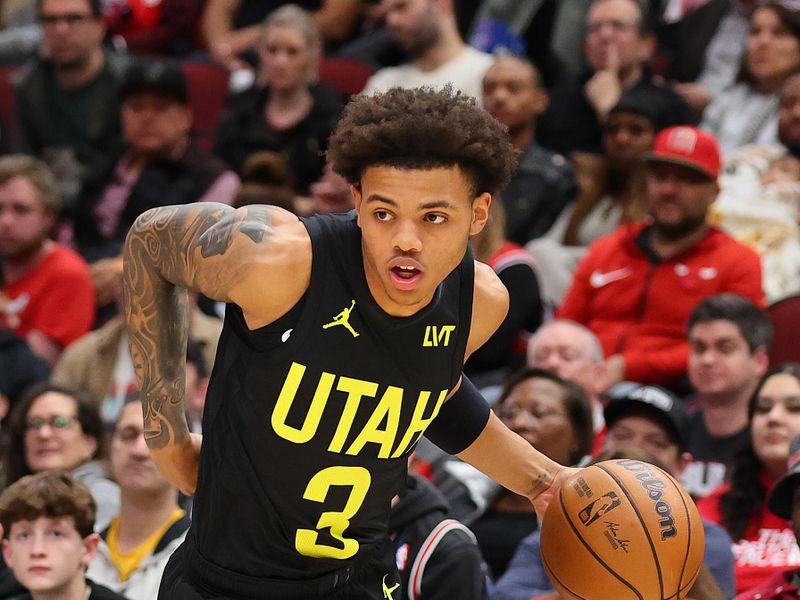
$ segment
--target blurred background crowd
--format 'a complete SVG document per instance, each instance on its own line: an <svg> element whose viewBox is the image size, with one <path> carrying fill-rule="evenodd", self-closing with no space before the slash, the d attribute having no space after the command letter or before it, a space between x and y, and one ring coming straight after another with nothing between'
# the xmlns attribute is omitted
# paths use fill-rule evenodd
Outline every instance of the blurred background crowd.
<svg viewBox="0 0 800 600"><path fill-rule="evenodd" d="M138 394L121 311L122 240L138 215L155 206L211 201L233 205L274 204L302 216L352 209L351 189L326 163L326 143L349 96L400 87L449 85L470 96L506 126L520 158L510 186L497 191L489 224L472 242L476 258L491 265L510 292L510 311L500 329L464 368L500 418L536 448L565 465L584 465L599 458L630 456L655 462L681 480L697 501L706 526L706 563L690 598L796 598L800 584L798 456L791 445L800 428L800 0L268 0L0 0L0 396L2 489L32 474L64 469L89 488L95 503L96 544L87 577L132 600L155 598L160 572L191 522L191 499L181 497L154 469L143 440ZM538 526L531 504L423 441L410 461L409 488L395 499L390 527L407 598L555 598L539 557ZM185 406L191 430L201 433L205 393L226 306L196 295L191 309ZM47 585L20 575L14 561L0 572L0 598L25 598Z"/></svg>

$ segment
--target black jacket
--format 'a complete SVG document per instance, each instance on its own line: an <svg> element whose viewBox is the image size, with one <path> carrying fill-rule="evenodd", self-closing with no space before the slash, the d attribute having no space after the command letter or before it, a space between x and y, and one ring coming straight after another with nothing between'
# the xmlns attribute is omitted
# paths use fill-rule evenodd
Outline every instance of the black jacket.
<svg viewBox="0 0 800 600"><path fill-rule="evenodd" d="M50 367L32 352L24 340L9 330L0 329L0 393L8 398L12 406L26 388L34 383L48 379L50 372Z"/></svg>
<svg viewBox="0 0 800 600"><path fill-rule="evenodd" d="M470 600L487 598L486 579L486 570L473 534L463 525L448 517L449 508L445 497L431 484L421 477L409 475L406 490L401 494L399 502L393 507L389 522L389 531L395 546L397 563L403 590L399 597L417 600ZM409 585L416 587L410 594Z"/></svg>

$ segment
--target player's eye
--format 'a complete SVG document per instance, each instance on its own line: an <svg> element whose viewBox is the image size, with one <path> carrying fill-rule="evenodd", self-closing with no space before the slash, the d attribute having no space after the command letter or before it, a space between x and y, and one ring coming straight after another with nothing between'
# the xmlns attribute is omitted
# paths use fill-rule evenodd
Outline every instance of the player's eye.
<svg viewBox="0 0 800 600"><path fill-rule="evenodd" d="M425 215L425 219L429 222L435 224L439 224L444 223L447 219L445 215L434 213Z"/></svg>
<svg viewBox="0 0 800 600"><path fill-rule="evenodd" d="M374 214L376 218L380 221L388 221L392 218L391 213L385 210L376 210Z"/></svg>

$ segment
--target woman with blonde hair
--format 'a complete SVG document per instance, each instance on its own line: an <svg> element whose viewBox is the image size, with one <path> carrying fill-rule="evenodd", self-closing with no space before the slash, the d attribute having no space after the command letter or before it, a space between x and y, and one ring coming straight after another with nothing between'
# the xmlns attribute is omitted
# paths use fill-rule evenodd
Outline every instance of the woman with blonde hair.
<svg viewBox="0 0 800 600"><path fill-rule="evenodd" d="M296 5L284 5L270 14L264 22L262 36L258 49L260 64L258 76L254 87L230 98L218 129L215 152L229 163L234 170L240 171L249 155L262 150L280 153L289 165L299 193L306 194L310 185L322 176L325 163L324 149L342 110L342 100L334 90L318 83L320 61L322 54L322 39L311 15Z"/></svg>

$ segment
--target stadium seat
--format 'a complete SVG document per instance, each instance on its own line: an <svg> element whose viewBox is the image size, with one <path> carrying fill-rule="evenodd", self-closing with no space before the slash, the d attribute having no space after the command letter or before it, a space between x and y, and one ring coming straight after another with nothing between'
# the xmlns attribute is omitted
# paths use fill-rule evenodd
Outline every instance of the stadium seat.
<svg viewBox="0 0 800 600"><path fill-rule="evenodd" d="M374 69L368 64L360 61L333 57L324 57L320 66L320 80L346 96L350 96L361 92L370 76L374 73Z"/></svg>
<svg viewBox="0 0 800 600"><path fill-rule="evenodd" d="M228 95L229 71L223 67L209 62L191 61L183 61L182 66L187 79L190 106L194 116L194 138L201 148L208 151L212 149L216 129Z"/></svg>
<svg viewBox="0 0 800 600"><path fill-rule="evenodd" d="M794 296L779 301L768 307L767 311L774 328L774 339L770 355L770 363L772 367L785 362L800 362L800 345L798 341L800 330L800 296Z"/></svg>

